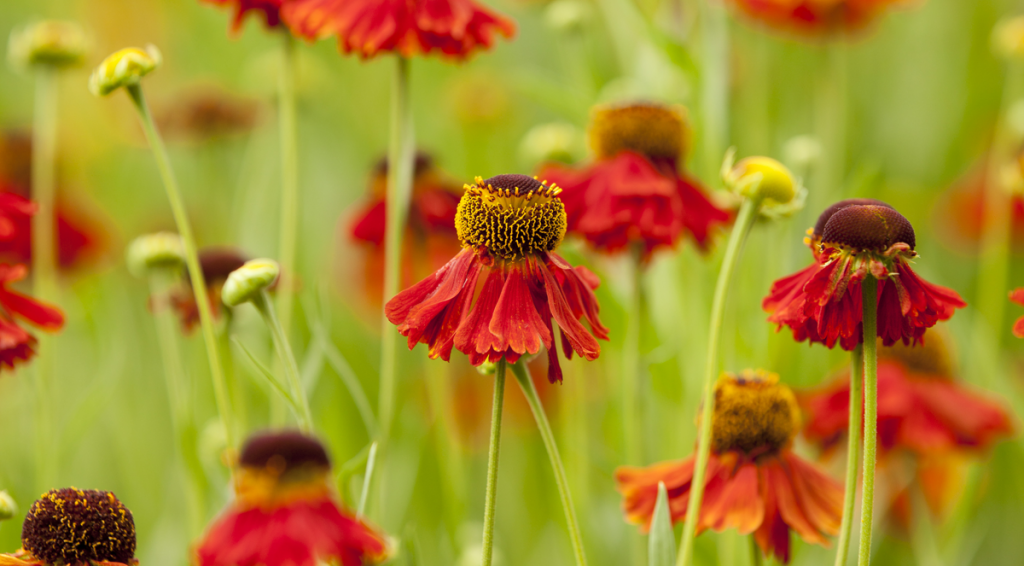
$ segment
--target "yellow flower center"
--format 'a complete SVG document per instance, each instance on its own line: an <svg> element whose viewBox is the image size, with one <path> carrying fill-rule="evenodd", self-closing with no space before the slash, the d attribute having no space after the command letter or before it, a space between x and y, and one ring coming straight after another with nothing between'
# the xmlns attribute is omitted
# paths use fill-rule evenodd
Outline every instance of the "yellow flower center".
<svg viewBox="0 0 1024 566"><path fill-rule="evenodd" d="M500 175L486 180L478 177L473 185L467 186L458 206L455 223L458 236L464 247L485 248L492 255L500 259L512 261L523 258L529 254L553 251L563 238L566 230L566 215L564 207L558 196L562 189L523 175Z"/></svg>
<svg viewBox="0 0 1024 566"><path fill-rule="evenodd" d="M773 453L789 444L799 427L799 412L795 397L789 387L778 383L778 375L762 370L746 370L738 374L723 373L716 386L712 449L717 453L733 450L756 454Z"/></svg>
<svg viewBox="0 0 1024 566"><path fill-rule="evenodd" d="M682 107L670 107L652 104L632 104L634 105L598 108L593 112L589 131L591 144L598 158L610 158L622 151L632 151L653 159L664 158L675 160L681 158L687 149L688 127L685 111Z"/></svg>

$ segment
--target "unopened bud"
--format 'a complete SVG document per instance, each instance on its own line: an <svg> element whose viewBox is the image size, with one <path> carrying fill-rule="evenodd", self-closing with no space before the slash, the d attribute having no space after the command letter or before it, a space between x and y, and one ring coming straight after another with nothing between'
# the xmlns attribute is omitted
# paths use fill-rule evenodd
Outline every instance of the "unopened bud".
<svg viewBox="0 0 1024 566"><path fill-rule="evenodd" d="M796 183L792 174L787 168L775 159L759 156L743 158L726 174L726 183L739 193L749 198L758 197L770 200L779 204L789 203L795 196L797 191Z"/></svg>
<svg viewBox="0 0 1024 566"><path fill-rule="evenodd" d="M558 32L567 33L576 32L583 28L592 16L592 8L588 3L582 0L555 0L544 11L544 23L551 29Z"/></svg>
<svg viewBox="0 0 1024 566"><path fill-rule="evenodd" d="M805 170L816 162L820 157L823 151L820 143L814 136L808 135L800 135L789 139L785 143L783 149L783 154L785 162L798 171Z"/></svg>
<svg viewBox="0 0 1024 566"><path fill-rule="evenodd" d="M137 237L129 246L126 259L129 271L137 277L144 277L154 270L179 268L185 261L185 255L184 246L179 235L175 233L164 232Z"/></svg>
<svg viewBox="0 0 1024 566"><path fill-rule="evenodd" d="M279 265L271 259L255 259L247 262L241 267L231 272L228 276L222 288L221 295L223 303L232 307L256 299L262 291L272 285L276 280L280 273Z"/></svg>
<svg viewBox="0 0 1024 566"><path fill-rule="evenodd" d="M159 50L154 45L148 45L145 50L133 47L120 50L107 57L94 71L90 78L89 88L92 93L98 96L104 96L119 88L138 84L141 78L155 69L161 64L162 60Z"/></svg>
<svg viewBox="0 0 1024 566"><path fill-rule="evenodd" d="M993 51L999 55L1008 58L1024 58L1024 15L1002 20L996 26L993 31L991 40Z"/></svg>
<svg viewBox="0 0 1024 566"><path fill-rule="evenodd" d="M477 371L482 375L495 375L497 368L497 363L495 362L485 361L476 367Z"/></svg>
<svg viewBox="0 0 1024 566"><path fill-rule="evenodd" d="M42 21L13 30L10 37L8 55L10 62L17 67L25 67L37 65L49 66L59 68L76 66L83 63L88 44L84 31L77 23L62 21Z"/></svg>
<svg viewBox="0 0 1024 566"><path fill-rule="evenodd" d="M8 520L14 517L18 512L18 507L15 501L6 490L0 491L0 521Z"/></svg>
<svg viewBox="0 0 1024 566"><path fill-rule="evenodd" d="M585 138L583 132L571 124L559 122L538 125L530 129L524 137L520 145L520 158L531 167L539 163L552 162L572 163L580 159L585 152Z"/></svg>

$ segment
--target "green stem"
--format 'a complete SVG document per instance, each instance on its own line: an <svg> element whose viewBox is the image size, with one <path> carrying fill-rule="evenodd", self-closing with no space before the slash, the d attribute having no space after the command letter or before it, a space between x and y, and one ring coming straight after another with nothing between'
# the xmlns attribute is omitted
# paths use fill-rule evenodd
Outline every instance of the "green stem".
<svg viewBox="0 0 1024 566"><path fill-rule="evenodd" d="M718 2L701 2L701 26L702 68L704 76L701 87L701 97L702 117L704 124L704 167L708 175L718 171L729 139L730 69L729 20L725 6Z"/></svg>
<svg viewBox="0 0 1024 566"><path fill-rule="evenodd" d="M835 561L835 566L842 566L846 563L849 551L856 497L856 490L859 467L859 449L861 430L864 361L863 346L859 343L851 353L851 376L849 394L848 439L847 465L846 469L843 512Z"/></svg>
<svg viewBox="0 0 1024 566"><path fill-rule="evenodd" d="M364 479L359 501L357 508L357 516L361 518L365 516L369 492L371 487L373 475L376 467L376 462L379 443L373 442L370 446L366 466Z"/></svg>
<svg viewBox="0 0 1024 566"><path fill-rule="evenodd" d="M870 565L877 437L877 281L873 276L867 275L862 282L863 324L863 342L865 379L864 390L864 453L861 513L861 524L858 566L866 566Z"/></svg>
<svg viewBox="0 0 1024 566"><path fill-rule="evenodd" d="M172 169L166 148L154 122L140 86L136 84L126 88L139 114L144 131L152 149L169 201L179 234L184 246L189 277L199 313L202 332L208 359L218 412L225 432L228 449L234 449L235 445L234 423L226 385L220 362L215 329L206 282L198 258L197 248L180 190Z"/></svg>
<svg viewBox="0 0 1024 566"><path fill-rule="evenodd" d="M483 547L482 566L488 566L492 565L493 543L493 536L500 441L507 362L503 357L498 363L495 376L490 438L489 443L483 533Z"/></svg>
<svg viewBox="0 0 1024 566"><path fill-rule="evenodd" d="M626 313L626 325L623 349L623 408L625 465L640 465L643 457L641 426L639 422L638 392L640 381L640 340L642 321L642 278L643 274L642 249L638 247L632 250L632 285Z"/></svg>
<svg viewBox="0 0 1024 566"><path fill-rule="evenodd" d="M234 410L235 423L239 430L248 430L247 405L246 407L245 391L235 369L234 357L231 348L233 317L231 309L222 307L223 319L223 324L218 335L218 344L230 402Z"/></svg>
<svg viewBox="0 0 1024 566"><path fill-rule="evenodd" d="M307 433L313 431L313 421L306 393L301 380L297 364L289 342L270 302L264 289L252 302L263 318L271 333L273 343L287 375L292 396L299 406L300 414L296 415L299 421L300 428Z"/></svg>
<svg viewBox="0 0 1024 566"><path fill-rule="evenodd" d="M751 562L752 566L762 566L763 560L761 551L757 543L755 536L752 534L747 536L750 540L751 554Z"/></svg>
<svg viewBox="0 0 1024 566"><path fill-rule="evenodd" d="M748 199L743 202L732 230L716 285L712 306L708 338L708 347L705 370L702 415L700 419L701 427L695 469L682 537L682 541L677 559L678 566L688 566L691 562L697 523L704 493L706 469L710 454L712 423L714 408L714 380L718 367L718 347L729 285L743 246L756 218L761 203L761 199Z"/></svg>
<svg viewBox="0 0 1024 566"><path fill-rule="evenodd" d="M512 370L525 396L534 416L552 466L565 515L577 566L586 566L587 562L585 556L581 533L573 504L568 482L555 440L551 428L528 370L524 362L520 361L512 365Z"/></svg>
<svg viewBox="0 0 1024 566"><path fill-rule="evenodd" d="M411 187L414 162L414 135L409 90L409 60L399 56L396 61L391 113L391 136L388 159L386 211L384 301L389 300L398 293L400 284L402 243L411 193ZM383 315L379 404L379 422L381 429L381 438L386 441L389 435L393 418L398 340L398 335L387 318Z"/></svg>
<svg viewBox="0 0 1024 566"><path fill-rule="evenodd" d="M35 296L41 300L54 301L56 284L54 218L55 168L58 102L57 71L46 65L39 65L36 72L33 142L31 160L31 185L32 197L38 208L31 223L32 269ZM52 401L50 392L54 360L53 341L47 337L42 340L48 351L36 360L34 368L36 391L37 477L40 489L49 489L55 479L54 475L57 467L53 426Z"/></svg>

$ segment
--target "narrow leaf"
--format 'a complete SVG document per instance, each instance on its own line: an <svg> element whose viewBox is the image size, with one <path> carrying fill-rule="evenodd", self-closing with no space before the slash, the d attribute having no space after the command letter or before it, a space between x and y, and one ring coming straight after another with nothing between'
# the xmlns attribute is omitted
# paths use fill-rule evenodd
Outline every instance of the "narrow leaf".
<svg viewBox="0 0 1024 566"><path fill-rule="evenodd" d="M288 391L273 375L271 371L263 364L237 339L233 339L233 342L245 353L249 360L256 368L261 376L285 399L296 416L300 414L299 408L291 394Z"/></svg>
<svg viewBox="0 0 1024 566"><path fill-rule="evenodd" d="M649 566L671 566L675 563L676 553L675 542L666 487L663 482L659 482L658 494L649 536Z"/></svg>

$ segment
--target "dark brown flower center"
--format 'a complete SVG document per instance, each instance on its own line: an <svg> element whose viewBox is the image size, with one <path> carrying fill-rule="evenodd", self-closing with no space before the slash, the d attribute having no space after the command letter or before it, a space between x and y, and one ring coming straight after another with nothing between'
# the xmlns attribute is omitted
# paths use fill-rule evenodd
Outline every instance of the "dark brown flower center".
<svg viewBox="0 0 1024 566"><path fill-rule="evenodd" d="M301 468L310 467L330 468L330 461L325 449L318 439L295 431L286 431L255 434L246 441L239 458L239 464L244 467L263 469L269 467L279 474Z"/></svg>
<svg viewBox="0 0 1024 566"><path fill-rule="evenodd" d="M223 283L231 272L241 267L249 258L233 247L225 246L223 247L209 247L199 251L199 258L200 266L207 283Z"/></svg>
<svg viewBox="0 0 1024 566"><path fill-rule="evenodd" d="M853 206L874 205L892 208L890 205L879 200L866 198L856 198L854 199L846 199L835 203L823 211L815 224L813 234L818 237L822 236L826 225L833 215L840 210Z"/></svg>
<svg viewBox="0 0 1024 566"><path fill-rule="evenodd" d="M50 566L59 566L90 561L106 561L128 563L133 559L136 547L136 535L132 513L110 492L95 490L80 490L73 487L49 491L33 504L26 517L22 531L22 543L24 548Z"/></svg>
<svg viewBox="0 0 1024 566"><path fill-rule="evenodd" d="M467 186L458 206L455 223L458 236L464 247L485 248L490 254L500 259L511 260L521 259L529 254L553 251L563 238L566 230L566 214L562 203L558 196L561 191L558 187L546 184L532 177L507 174L484 180L478 178L474 184Z"/></svg>
<svg viewBox="0 0 1024 566"><path fill-rule="evenodd" d="M669 107L653 104L633 104L634 105L602 108L593 111L589 132L592 146L598 158L610 158L622 151L632 151L657 161L668 159L675 163L685 152L688 127L684 114L679 110Z"/></svg>
<svg viewBox="0 0 1024 566"><path fill-rule="evenodd" d="M859 250L885 250L898 243L903 243L914 249L916 242L914 230L909 221L893 208L880 205L849 206L834 213L827 222L822 233L822 243L840 245Z"/></svg>
<svg viewBox="0 0 1024 566"><path fill-rule="evenodd" d="M788 445L799 427L799 413L794 395L788 387L778 383L778 375L762 370L747 370L738 374L723 374L716 386L715 394L714 427L712 433L712 449L718 453L730 450L738 450L746 453L761 454L774 453Z"/></svg>

